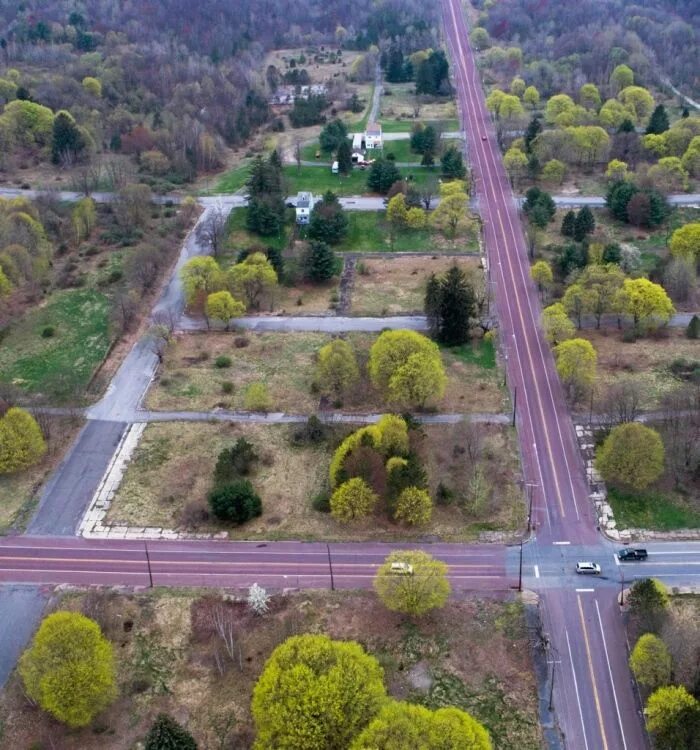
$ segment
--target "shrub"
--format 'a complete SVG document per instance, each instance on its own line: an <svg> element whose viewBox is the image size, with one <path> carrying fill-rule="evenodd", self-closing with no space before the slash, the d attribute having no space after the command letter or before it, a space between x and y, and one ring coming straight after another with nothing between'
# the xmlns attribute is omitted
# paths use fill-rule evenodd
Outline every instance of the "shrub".
<svg viewBox="0 0 700 750"><path fill-rule="evenodd" d="M244 401L246 409L252 411L267 412L271 405L271 401L267 386L261 382L254 382L249 385L246 391Z"/></svg>
<svg viewBox="0 0 700 750"><path fill-rule="evenodd" d="M235 389L234 383L231 381L223 381L221 384L221 389L224 394L233 394Z"/></svg>
<svg viewBox="0 0 700 750"><path fill-rule="evenodd" d="M429 522L432 514L432 501L427 491L414 487L407 487L399 495L395 505L394 514L395 520L402 521L410 525L421 525Z"/></svg>
<svg viewBox="0 0 700 750"><path fill-rule="evenodd" d="M378 497L361 477L354 477L346 482L336 489L330 499L330 509L333 516L339 521L346 522L363 518L371 512L376 504Z"/></svg>
<svg viewBox="0 0 700 750"><path fill-rule="evenodd" d="M216 358L214 363L216 368L222 369L229 368L232 363L232 358L226 355L221 355Z"/></svg>
<svg viewBox="0 0 700 750"><path fill-rule="evenodd" d="M191 735L181 725L168 715L164 714L159 714L156 719L149 732L145 742L145 750L197 750L197 746L195 741Z"/></svg>
<svg viewBox="0 0 700 750"><path fill-rule="evenodd" d="M199 500L187 502L181 512L180 521L181 525L188 528L194 528L208 521L210 516L208 507L203 501Z"/></svg>
<svg viewBox="0 0 700 750"><path fill-rule="evenodd" d="M243 336L236 336L233 341L234 347L237 348L244 348L249 345L250 341L247 337Z"/></svg>
<svg viewBox="0 0 700 750"><path fill-rule="evenodd" d="M685 333L687 338L690 339L695 340L700 338L700 317L696 314L692 316Z"/></svg>
<svg viewBox="0 0 700 750"><path fill-rule="evenodd" d="M237 480L230 483L220 485L209 493L208 500L213 513L218 519L236 524L242 524L251 519L262 514L262 504L259 497L248 480Z"/></svg>
<svg viewBox="0 0 700 750"><path fill-rule="evenodd" d="M328 431L326 426L321 422L317 416L311 414L308 421L297 427L293 428L290 440L291 444L295 446L313 445L317 445L326 441Z"/></svg>
<svg viewBox="0 0 700 750"><path fill-rule="evenodd" d="M229 483L241 477L249 474L253 465L259 458L254 445L241 436L232 447L223 449L218 456L217 463L215 468L214 477L216 484L222 484Z"/></svg>
<svg viewBox="0 0 700 750"><path fill-rule="evenodd" d="M311 501L312 508L316 511L326 513L330 513L331 509L330 502L330 494L325 491L316 494Z"/></svg>
<svg viewBox="0 0 700 750"><path fill-rule="evenodd" d="M44 338L52 338L55 334L55 329L53 325L48 325L42 328L41 335Z"/></svg>

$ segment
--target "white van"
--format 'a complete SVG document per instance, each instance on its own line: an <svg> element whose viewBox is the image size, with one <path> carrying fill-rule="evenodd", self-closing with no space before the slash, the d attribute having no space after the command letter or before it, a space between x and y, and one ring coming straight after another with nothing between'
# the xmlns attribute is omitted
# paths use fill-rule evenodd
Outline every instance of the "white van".
<svg viewBox="0 0 700 750"><path fill-rule="evenodd" d="M334 161L332 164L332 173L334 174L338 174L339 172L339 165L338 161Z"/></svg>

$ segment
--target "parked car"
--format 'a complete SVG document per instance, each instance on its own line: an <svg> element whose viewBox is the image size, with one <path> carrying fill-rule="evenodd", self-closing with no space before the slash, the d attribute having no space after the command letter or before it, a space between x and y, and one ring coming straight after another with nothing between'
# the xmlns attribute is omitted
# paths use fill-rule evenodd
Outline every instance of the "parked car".
<svg viewBox="0 0 700 750"><path fill-rule="evenodd" d="M601 568L599 564L591 562L577 562L576 566L576 570L577 574L584 574L599 575L601 572Z"/></svg>
<svg viewBox="0 0 700 750"><path fill-rule="evenodd" d="M624 548L619 551L617 556L620 561L625 561L644 560L648 557L648 553L646 549L636 548Z"/></svg>
<svg viewBox="0 0 700 750"><path fill-rule="evenodd" d="M395 574L406 575L413 575L413 566L408 563L404 562L392 562L390 569L391 573Z"/></svg>

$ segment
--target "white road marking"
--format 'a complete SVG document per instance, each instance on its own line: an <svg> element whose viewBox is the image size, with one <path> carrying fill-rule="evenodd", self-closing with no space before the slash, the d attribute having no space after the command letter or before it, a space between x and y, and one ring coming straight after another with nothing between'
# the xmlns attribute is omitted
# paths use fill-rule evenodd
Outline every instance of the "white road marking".
<svg viewBox="0 0 700 750"><path fill-rule="evenodd" d="M557 541L552 543L555 545L569 545L572 543L569 541Z"/></svg>
<svg viewBox="0 0 700 750"><path fill-rule="evenodd" d="M535 564L534 567L534 573L536 578L540 578L540 575L539 566Z"/></svg>
<svg viewBox="0 0 700 750"><path fill-rule="evenodd" d="M618 554L613 554L613 558L615 562L615 563L618 567L620 565L620 561L617 555Z"/></svg>
<svg viewBox="0 0 700 750"><path fill-rule="evenodd" d="M606 641L599 606L596 599L595 603L601 636L610 679L610 683L613 693L614 701L621 735L623 744L623 749L627 750L625 735L620 713L618 701L610 663Z"/></svg>
<svg viewBox="0 0 700 750"><path fill-rule="evenodd" d="M578 592L593 592L596 590L592 588L576 588L575 591Z"/></svg>
<svg viewBox="0 0 700 750"><path fill-rule="evenodd" d="M574 688L580 716L585 749L588 750L588 745L586 733L586 728L583 715L575 669L573 659L568 630L565 629L565 633L568 650L572 673Z"/></svg>

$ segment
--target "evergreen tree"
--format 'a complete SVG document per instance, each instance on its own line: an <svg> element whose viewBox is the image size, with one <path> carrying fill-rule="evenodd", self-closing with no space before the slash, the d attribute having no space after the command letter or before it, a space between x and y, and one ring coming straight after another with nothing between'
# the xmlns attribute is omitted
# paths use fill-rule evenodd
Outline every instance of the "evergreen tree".
<svg viewBox="0 0 700 750"><path fill-rule="evenodd" d="M348 131L346 126L340 119L335 119L324 126L319 138L321 149L326 152L330 152L335 151L339 148L340 144L347 140Z"/></svg>
<svg viewBox="0 0 700 750"><path fill-rule="evenodd" d="M304 259L304 273L306 278L312 281L321 282L331 279L338 272L338 266L337 259L334 252L327 243L318 241L311 242Z"/></svg>
<svg viewBox="0 0 700 750"><path fill-rule="evenodd" d="M451 88L449 82L449 66L445 54L441 49L431 52L428 58L420 63L416 75L416 93L436 96L448 94Z"/></svg>
<svg viewBox="0 0 700 750"><path fill-rule="evenodd" d="M670 125L668 115L663 104L659 104L655 108L649 120L646 130L646 134L660 134L666 132L669 128Z"/></svg>
<svg viewBox="0 0 700 750"><path fill-rule="evenodd" d="M341 174L348 175L352 170L353 165L352 162L352 150L350 141L346 138L339 144L336 157L338 162L338 169Z"/></svg>
<svg viewBox="0 0 700 750"><path fill-rule="evenodd" d="M145 750L197 750L197 746L193 737L177 722L171 717L166 714L159 714L151 728L145 741Z"/></svg>
<svg viewBox="0 0 700 750"><path fill-rule="evenodd" d="M453 179L463 179L466 175L466 169L463 161L462 154L459 150L454 147L449 147L444 153L441 159L441 165L443 176Z"/></svg>
<svg viewBox="0 0 700 750"><path fill-rule="evenodd" d="M526 153L531 155L532 151L531 145L533 141L542 130L541 120L539 115L535 115L528 124L524 137L524 144Z"/></svg>
<svg viewBox="0 0 700 750"><path fill-rule="evenodd" d="M256 157L252 164L248 180L246 184L248 199L248 205L246 217L246 226L249 231L265 236L271 236L279 234L284 224L285 210L283 191L283 181L281 160L277 151L273 150L267 160L260 156Z"/></svg>
<svg viewBox="0 0 700 750"><path fill-rule="evenodd" d="M562 222L561 229L561 234L566 237L573 237L575 228L576 218L576 214L573 210L569 210L565 215Z"/></svg>
<svg viewBox="0 0 700 750"><path fill-rule="evenodd" d="M53 164L58 164L64 157L77 158L86 146L85 140L73 117L66 111L61 110L56 115L53 122L52 155Z"/></svg>
<svg viewBox="0 0 700 750"><path fill-rule="evenodd" d="M308 236L312 239L331 244L335 244L341 241L346 235L348 226L348 219L336 196L332 191L328 191L320 202L315 205L310 218Z"/></svg>
<svg viewBox="0 0 700 750"><path fill-rule="evenodd" d="M367 181L367 186L370 191L382 194L386 194L394 183L401 180L401 175L399 170L392 161L381 158L375 161L371 166Z"/></svg>
<svg viewBox="0 0 700 750"><path fill-rule="evenodd" d="M686 338L695 340L700 339L700 317L696 314L692 316L692 317L686 329Z"/></svg>
<svg viewBox="0 0 700 750"><path fill-rule="evenodd" d="M589 206L584 206L578 213L575 220L573 235L574 239L579 242L583 241L584 238L595 230L595 220Z"/></svg>
<svg viewBox="0 0 700 750"><path fill-rule="evenodd" d="M474 292L463 269L454 264L447 272L441 281L440 305L441 313L440 341L451 346L462 344L469 340L469 323L475 312L475 301Z"/></svg>
<svg viewBox="0 0 700 750"><path fill-rule="evenodd" d="M626 117L622 122L618 128L617 133L635 133L635 126L632 120Z"/></svg>

